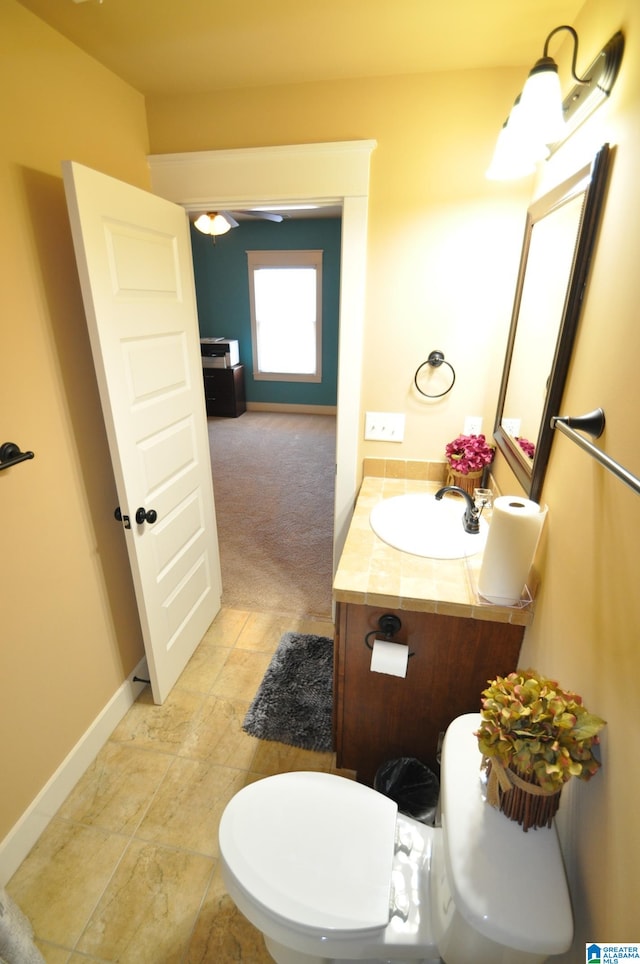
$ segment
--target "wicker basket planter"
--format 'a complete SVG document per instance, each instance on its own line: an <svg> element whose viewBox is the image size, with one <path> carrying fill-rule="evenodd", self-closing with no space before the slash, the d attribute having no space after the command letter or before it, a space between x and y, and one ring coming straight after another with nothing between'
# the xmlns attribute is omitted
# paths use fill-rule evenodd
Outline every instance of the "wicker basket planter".
<svg viewBox="0 0 640 964"><path fill-rule="evenodd" d="M594 752L599 740L597 735L605 724L604 720L588 712L577 694L562 689L557 682L540 675L533 670L518 670L503 677L496 677L482 693L480 724L476 734L484 765L488 773L487 802L521 825L525 833L529 828L549 827L558 808L563 786L571 777L589 781L601 765Z"/></svg>
<svg viewBox="0 0 640 964"><path fill-rule="evenodd" d="M512 768L504 768L500 762L495 760L484 760L487 772L487 802L500 810L510 819L520 824L525 832L532 828L550 827L560 804L561 790L553 791L544 790L538 784L533 773L522 777Z"/></svg>
<svg viewBox="0 0 640 964"><path fill-rule="evenodd" d="M448 470L447 485L456 485L472 496L474 488L482 486L482 477L484 470L493 460L495 449L488 444L484 435L461 435L445 445L445 457L448 464Z"/></svg>
<svg viewBox="0 0 640 964"><path fill-rule="evenodd" d="M465 474L449 469L446 482L446 485L454 485L461 488L472 496L475 488L481 485L481 479L483 474L483 470L472 472Z"/></svg>

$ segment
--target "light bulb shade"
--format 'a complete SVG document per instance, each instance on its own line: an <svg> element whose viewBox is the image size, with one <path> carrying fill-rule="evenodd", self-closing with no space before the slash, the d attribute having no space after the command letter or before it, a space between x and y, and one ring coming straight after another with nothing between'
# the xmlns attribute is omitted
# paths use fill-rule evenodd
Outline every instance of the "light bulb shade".
<svg viewBox="0 0 640 964"><path fill-rule="evenodd" d="M206 213L198 217L194 223L195 228L204 234L216 236L224 234L230 230L231 225L221 213Z"/></svg>
<svg viewBox="0 0 640 964"><path fill-rule="evenodd" d="M552 58L542 57L533 67L527 79L520 98L520 122L526 126L532 137L544 144L552 144L561 139L563 135L564 123L562 97L557 65Z"/></svg>
<svg viewBox="0 0 640 964"><path fill-rule="evenodd" d="M204 234L211 234L211 217L207 214L202 214L196 219L194 223L194 227L199 231Z"/></svg>
<svg viewBox="0 0 640 964"><path fill-rule="evenodd" d="M534 137L523 121L520 97L515 102L507 122L503 126L498 137L492 160L485 174L489 180L511 180L527 176L533 173L537 162L547 158L549 151L545 144Z"/></svg>
<svg viewBox="0 0 640 964"><path fill-rule="evenodd" d="M215 214L212 219L211 232L212 235L219 235L227 233L231 229L231 225L222 214Z"/></svg>
<svg viewBox="0 0 640 964"><path fill-rule="evenodd" d="M507 124L500 131L495 147L493 156L485 175L488 180L509 180L521 178L535 172L535 163L531 157L526 156L526 152L519 149L512 135L508 130Z"/></svg>

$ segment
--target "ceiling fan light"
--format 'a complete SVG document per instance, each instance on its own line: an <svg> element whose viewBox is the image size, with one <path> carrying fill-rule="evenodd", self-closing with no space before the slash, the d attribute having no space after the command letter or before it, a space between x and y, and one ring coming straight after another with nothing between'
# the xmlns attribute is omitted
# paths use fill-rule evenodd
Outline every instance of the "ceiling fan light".
<svg viewBox="0 0 640 964"><path fill-rule="evenodd" d="M211 217L211 225L210 234L217 236L227 233L231 229L231 225L222 214L217 213L209 216Z"/></svg>
<svg viewBox="0 0 640 964"><path fill-rule="evenodd" d="M199 231L204 234L211 234L211 219L210 215L206 214L201 214L194 222L194 227Z"/></svg>
<svg viewBox="0 0 640 964"><path fill-rule="evenodd" d="M520 104L521 123L526 126L532 136L544 144L552 144L562 138L564 126L562 95L557 65L552 58L542 57L533 67L527 79L521 95Z"/></svg>
<svg viewBox="0 0 640 964"><path fill-rule="evenodd" d="M200 215L194 222L194 227L202 233L209 235L218 236L224 234L230 230L231 225L223 215L219 213L213 212Z"/></svg>

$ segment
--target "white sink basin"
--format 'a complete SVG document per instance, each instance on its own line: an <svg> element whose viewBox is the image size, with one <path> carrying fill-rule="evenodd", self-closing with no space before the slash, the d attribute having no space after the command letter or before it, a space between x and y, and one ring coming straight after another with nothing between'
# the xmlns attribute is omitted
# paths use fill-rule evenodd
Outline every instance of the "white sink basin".
<svg viewBox="0 0 640 964"><path fill-rule="evenodd" d="M466 533L463 528L462 519L467 506L466 500L461 495L446 495L438 502L433 494L420 493L404 495L383 500L375 506L370 515L370 525L378 537L393 547L411 554L437 559L455 559L476 554L484 549L488 531L488 524L480 517L480 532L475 534Z"/></svg>

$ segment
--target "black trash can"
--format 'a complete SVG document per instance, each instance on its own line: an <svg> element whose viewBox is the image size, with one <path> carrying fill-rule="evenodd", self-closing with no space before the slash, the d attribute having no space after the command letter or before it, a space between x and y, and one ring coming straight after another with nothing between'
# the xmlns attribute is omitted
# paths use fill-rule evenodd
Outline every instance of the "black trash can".
<svg viewBox="0 0 640 964"><path fill-rule="evenodd" d="M400 758L385 762L379 767L374 779L374 788L394 801L398 806L399 812L428 825L435 824L439 795L439 779L425 764L414 758Z"/></svg>

